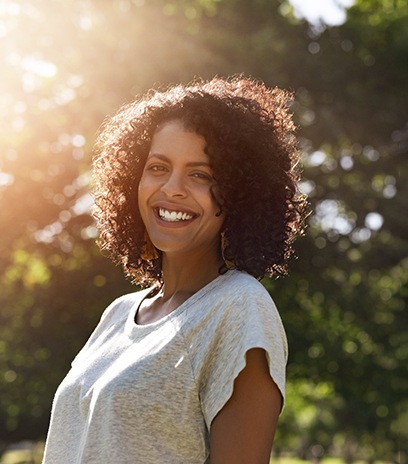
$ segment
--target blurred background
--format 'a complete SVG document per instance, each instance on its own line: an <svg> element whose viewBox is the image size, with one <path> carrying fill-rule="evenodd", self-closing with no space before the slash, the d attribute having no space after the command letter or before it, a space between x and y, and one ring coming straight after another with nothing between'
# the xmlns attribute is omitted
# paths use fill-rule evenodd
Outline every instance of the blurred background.
<svg viewBox="0 0 408 464"><path fill-rule="evenodd" d="M53 395L74 357L91 332L108 303L125 292L136 290L95 246L97 232L89 213L92 200L89 194L92 148L98 128L105 117L149 88L218 75L245 74L297 92L293 108L299 131L304 169L303 191L309 194L312 210L306 236L296 243L298 259L292 262L290 277L263 281L279 307L289 340L288 397L274 445L274 456L290 455L316 462L333 455L345 461L408 463L408 317L406 312L408 265L407 171L408 133L408 0L307 0L0 0L0 453L12 442L45 439Z"/></svg>

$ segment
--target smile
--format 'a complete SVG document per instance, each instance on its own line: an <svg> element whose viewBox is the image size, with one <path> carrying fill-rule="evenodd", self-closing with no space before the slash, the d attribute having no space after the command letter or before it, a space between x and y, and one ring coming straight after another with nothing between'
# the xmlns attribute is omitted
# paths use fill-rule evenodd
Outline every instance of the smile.
<svg viewBox="0 0 408 464"><path fill-rule="evenodd" d="M159 217L163 220L169 222L174 222L187 221L193 219L194 215L185 212L175 211L170 211L163 208L159 208L158 211Z"/></svg>

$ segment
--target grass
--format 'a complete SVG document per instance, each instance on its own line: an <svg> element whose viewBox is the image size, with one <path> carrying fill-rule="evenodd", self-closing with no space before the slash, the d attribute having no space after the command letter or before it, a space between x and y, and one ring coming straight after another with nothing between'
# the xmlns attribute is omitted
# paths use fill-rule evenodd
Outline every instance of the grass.
<svg viewBox="0 0 408 464"><path fill-rule="evenodd" d="M43 453L44 443L38 443L31 449L14 450L6 451L0 458L0 464L41 464Z"/></svg>
<svg viewBox="0 0 408 464"><path fill-rule="evenodd" d="M307 461L294 458L288 458L271 459L269 464L309 464L313 461ZM320 461L320 464L344 464L343 460L339 458L325 458ZM365 461L354 461L354 463L352 464L366 464ZM377 464L386 464L379 461L378 460Z"/></svg>
<svg viewBox="0 0 408 464"><path fill-rule="evenodd" d="M0 463L3 464L28 464L28 463L32 464L36 463L33 460L33 453L25 451L13 451L7 452L3 455L1 460Z"/></svg>
<svg viewBox="0 0 408 464"><path fill-rule="evenodd" d="M270 459L270 464L310 464L311 461L307 461L299 459L286 457L288 458ZM340 459L336 458L326 458L321 461L321 464L345 464L343 463L345 462ZM359 463L354 463L357 464Z"/></svg>
<svg viewBox="0 0 408 464"><path fill-rule="evenodd" d="M270 460L270 464L304 464L306 461L301 460L292 458L282 458L278 459L272 459Z"/></svg>

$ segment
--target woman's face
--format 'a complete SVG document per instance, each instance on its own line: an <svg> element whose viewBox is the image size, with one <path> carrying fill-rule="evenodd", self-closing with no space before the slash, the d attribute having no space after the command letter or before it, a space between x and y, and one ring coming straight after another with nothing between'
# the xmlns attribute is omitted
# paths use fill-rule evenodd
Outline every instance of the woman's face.
<svg viewBox="0 0 408 464"><path fill-rule="evenodd" d="M181 121L169 121L160 126L153 137L150 149L139 185L138 196L138 205L141 216L152 243L165 254L217 253L220 231L223 221L223 215L217 215L219 209L210 190L216 186L208 158L205 152L205 139L200 135L186 129Z"/></svg>

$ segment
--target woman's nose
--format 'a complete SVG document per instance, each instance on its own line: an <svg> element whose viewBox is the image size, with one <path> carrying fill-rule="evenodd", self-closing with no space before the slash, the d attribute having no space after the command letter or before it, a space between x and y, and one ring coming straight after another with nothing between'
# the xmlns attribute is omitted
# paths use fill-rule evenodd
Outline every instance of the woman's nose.
<svg viewBox="0 0 408 464"><path fill-rule="evenodd" d="M167 196L172 197L177 196L181 197L185 197L187 194L186 190L182 176L177 173L173 172L168 177L163 185L161 189Z"/></svg>

